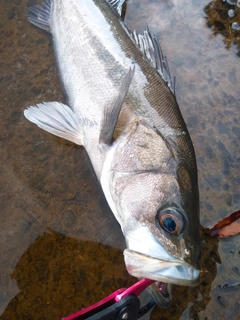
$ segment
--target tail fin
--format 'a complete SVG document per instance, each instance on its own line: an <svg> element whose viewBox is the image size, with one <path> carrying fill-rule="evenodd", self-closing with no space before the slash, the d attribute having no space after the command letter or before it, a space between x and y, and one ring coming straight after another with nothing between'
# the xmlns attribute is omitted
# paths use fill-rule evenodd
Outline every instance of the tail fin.
<svg viewBox="0 0 240 320"><path fill-rule="evenodd" d="M43 4L41 5L36 5L32 7L29 8L27 12L28 19L31 23L40 28L46 31L51 32L50 24L51 20L51 9L52 11L53 0L44 0Z"/></svg>

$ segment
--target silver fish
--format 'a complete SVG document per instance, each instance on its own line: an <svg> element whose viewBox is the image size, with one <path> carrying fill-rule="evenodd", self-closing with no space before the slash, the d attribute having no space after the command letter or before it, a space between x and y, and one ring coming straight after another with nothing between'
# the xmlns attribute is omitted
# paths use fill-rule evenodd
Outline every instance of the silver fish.
<svg viewBox="0 0 240 320"><path fill-rule="evenodd" d="M42 6L36 5L28 10L29 21L52 34L59 71L68 100L68 106L60 102L46 102L30 107L24 111L26 118L51 133L83 146L87 152L110 207L121 227L126 240L126 247L124 257L127 270L133 277L155 279L157 284L152 290L159 301L159 291L164 293L164 299L159 303L166 307L170 300L169 291L172 284L193 286L199 283L199 264L201 250L199 228L199 201L196 162L193 146L174 94L174 82L170 75L167 63L156 38L148 29L140 34L130 32L119 17L124 0L46 0Z"/></svg>

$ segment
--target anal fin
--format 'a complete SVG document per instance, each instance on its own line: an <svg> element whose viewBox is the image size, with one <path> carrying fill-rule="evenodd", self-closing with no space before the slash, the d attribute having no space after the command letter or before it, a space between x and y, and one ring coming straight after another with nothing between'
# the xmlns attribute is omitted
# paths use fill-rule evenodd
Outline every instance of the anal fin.
<svg viewBox="0 0 240 320"><path fill-rule="evenodd" d="M44 130L64 139L68 140L78 145L82 145L81 130L76 117L73 111L68 106L63 104L60 102L53 101L55 102L46 102L32 106L23 111L26 118L30 121L34 123Z"/></svg>

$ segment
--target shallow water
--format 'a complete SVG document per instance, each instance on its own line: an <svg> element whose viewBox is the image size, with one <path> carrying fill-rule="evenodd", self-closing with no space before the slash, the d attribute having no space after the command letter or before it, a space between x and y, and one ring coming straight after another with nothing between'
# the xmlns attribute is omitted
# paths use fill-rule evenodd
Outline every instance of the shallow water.
<svg viewBox="0 0 240 320"><path fill-rule="evenodd" d="M26 6L35 1L17 0L0 0L0 96L0 115L1 131L0 140L1 178L0 191L1 206L0 223L0 319L58 319L102 298L121 287L128 286L136 280L127 274L123 261L124 240L121 231L106 202L84 149L43 132L24 118L23 111L27 106L43 101L64 101L63 93L58 79L50 36L29 24L26 18ZM204 10L209 1L168 0L133 0L129 2L125 20L130 29L141 29L147 24L159 37L164 53L168 58L171 74L176 76L176 95L194 144L198 163L201 215L201 222L204 227L211 225L231 212L240 208L240 92L239 87L240 77L239 60L236 47L232 46L227 51L221 35L214 36L211 28L207 27ZM201 284L196 288L175 287L172 306L167 310L156 309L150 319L240 319L240 252L239 235L219 241L204 239Z"/></svg>

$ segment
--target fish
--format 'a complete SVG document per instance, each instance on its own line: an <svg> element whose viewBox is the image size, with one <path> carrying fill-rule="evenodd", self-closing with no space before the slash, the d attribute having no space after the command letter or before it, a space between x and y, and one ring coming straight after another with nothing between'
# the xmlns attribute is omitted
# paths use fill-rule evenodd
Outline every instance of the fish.
<svg viewBox="0 0 240 320"><path fill-rule="evenodd" d="M158 39L147 26L142 32L131 31L127 28L120 16L124 0L45 0L42 5L38 5L28 8L28 18L31 23L52 35L59 75L67 98L67 104L57 101L40 103L24 110L25 117L46 131L84 147L88 155L108 203L122 230L126 243L126 248L123 253L126 267L129 274L140 279L147 278L155 281L150 290L158 304L167 308L171 302L171 285L193 286L199 284L200 274L201 242L199 216L199 198L197 168L194 148L175 96L175 79L170 76L167 60L163 55Z"/></svg>

